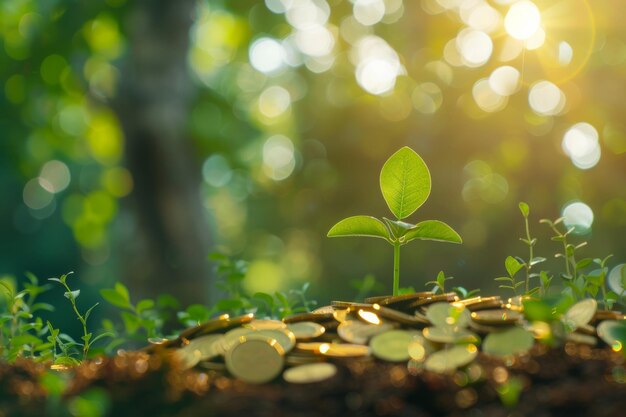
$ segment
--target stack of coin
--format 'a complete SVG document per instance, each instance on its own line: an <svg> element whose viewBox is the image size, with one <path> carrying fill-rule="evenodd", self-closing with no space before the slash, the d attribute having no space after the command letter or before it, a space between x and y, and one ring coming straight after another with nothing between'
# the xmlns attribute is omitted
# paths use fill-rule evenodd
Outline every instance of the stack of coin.
<svg viewBox="0 0 626 417"><path fill-rule="evenodd" d="M183 369L198 367L228 374L249 383L263 383L275 380L282 371L284 380L291 383L318 382L334 376L337 372L336 363L343 361L371 361L375 359L390 362L408 361L436 372L447 372L466 365L476 357L481 337L488 338L490 334L501 334L515 327L524 328L539 339L541 329L526 321L523 312L523 297L518 297L505 302L499 297L476 297L460 300L455 293L437 294L424 292L398 296L381 296L369 298L362 303L337 301L308 313L292 315L281 320L257 319L251 314L232 318L225 315L185 330L175 340L153 339L147 350L174 349L173 355ZM613 311L597 310L597 303L592 300L583 300L570 308L560 321L566 340L594 345L598 342L596 326L606 320L616 322L624 320L624 314ZM612 330L616 325L602 327L605 340L610 340Z"/></svg>

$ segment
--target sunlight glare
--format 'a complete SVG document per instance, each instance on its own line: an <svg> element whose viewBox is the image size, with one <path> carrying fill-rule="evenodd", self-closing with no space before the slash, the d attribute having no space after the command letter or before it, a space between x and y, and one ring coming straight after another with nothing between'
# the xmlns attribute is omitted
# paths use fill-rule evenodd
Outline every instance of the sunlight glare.
<svg viewBox="0 0 626 417"><path fill-rule="evenodd" d="M537 6L532 2L527 0L523 0L515 3L511 6L505 17L504 25L507 33L514 38L520 40L528 40L540 29L541 21L541 16Z"/></svg>
<svg viewBox="0 0 626 417"><path fill-rule="evenodd" d="M591 124L584 123L578 123L571 127L565 134L563 138L562 145L563 150L571 159L573 164L580 169L588 169L593 167L599 162L601 155L601 151L598 138L598 132Z"/></svg>

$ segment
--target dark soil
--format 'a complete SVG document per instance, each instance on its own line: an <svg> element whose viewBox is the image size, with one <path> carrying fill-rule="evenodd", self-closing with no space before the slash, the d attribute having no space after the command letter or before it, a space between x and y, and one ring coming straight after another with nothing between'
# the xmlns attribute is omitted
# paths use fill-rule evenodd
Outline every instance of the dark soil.
<svg viewBox="0 0 626 417"><path fill-rule="evenodd" d="M132 352L87 362L66 375L72 380L62 399L52 402L38 381L46 370L46 366L23 360L12 365L0 364L0 417L27 416L40 417L69 415L62 411L76 398L87 395L93 389L103 390L109 397L108 415L117 417L132 416L204 417L209 416L299 416L435 416L510 417L518 416L549 417L626 417L626 374L623 356L608 349L568 344L563 347L550 349L538 345L530 353L507 363L482 355L466 369L450 375L433 374L413 365L384 363L373 359L335 361L340 373L324 382L301 385L288 384L280 379L265 385L249 385L214 371L180 371L167 357L139 352ZM523 387L516 404L509 407L502 405L507 399L506 390L514 384L510 381L519 382Z"/></svg>

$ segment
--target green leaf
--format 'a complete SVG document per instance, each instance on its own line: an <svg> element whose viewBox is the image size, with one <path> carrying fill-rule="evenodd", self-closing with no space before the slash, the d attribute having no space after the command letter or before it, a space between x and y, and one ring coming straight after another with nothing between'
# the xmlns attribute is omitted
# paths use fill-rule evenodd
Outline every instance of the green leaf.
<svg viewBox="0 0 626 417"><path fill-rule="evenodd" d="M101 296L108 302L113 305L120 308L127 309L133 308L132 307L128 299L127 300L124 296L114 289L101 289L100 292Z"/></svg>
<svg viewBox="0 0 626 417"><path fill-rule="evenodd" d="M583 269L592 264L593 263L593 259L591 258L584 258L576 263L576 268L579 270Z"/></svg>
<svg viewBox="0 0 626 417"><path fill-rule="evenodd" d="M535 265L546 261L546 258L542 257L534 257L530 262L530 266L534 266Z"/></svg>
<svg viewBox="0 0 626 417"><path fill-rule="evenodd" d="M76 290L72 291L66 291L64 294L65 297L71 300L76 300L80 294L80 290Z"/></svg>
<svg viewBox="0 0 626 417"><path fill-rule="evenodd" d="M371 216L360 215L346 218L335 224L329 231L327 235L329 237L356 236L361 236L381 238L389 241L389 231L383 222Z"/></svg>
<svg viewBox="0 0 626 417"><path fill-rule="evenodd" d="M457 232L453 230L450 226L443 222L435 220L427 220L419 223L404 236L404 244L416 239L425 240L430 240L455 243L462 243L462 239Z"/></svg>
<svg viewBox="0 0 626 417"><path fill-rule="evenodd" d="M391 236L396 239L398 239L406 235L409 230L415 229L416 225L397 220L397 221L392 220L385 217L383 217L383 220L391 232Z"/></svg>
<svg viewBox="0 0 626 417"><path fill-rule="evenodd" d="M528 217L529 215L529 206L528 204L524 202L520 202L519 204L519 208L521 212L524 217Z"/></svg>
<svg viewBox="0 0 626 417"><path fill-rule="evenodd" d="M429 171L425 163L417 153L408 147L403 147L392 155L385 163L382 168L380 175L380 187L384 198L389 208L399 221L410 215L426 201L430 193L431 187L431 180Z"/></svg>
<svg viewBox="0 0 626 417"><path fill-rule="evenodd" d="M119 282L116 282L114 286L115 291L123 297L128 303L130 306L130 297L129 292L126 286Z"/></svg>
<svg viewBox="0 0 626 417"><path fill-rule="evenodd" d="M523 266L519 261L511 256L508 256L505 261L505 267L507 271L511 277L514 277L515 275Z"/></svg>
<svg viewBox="0 0 626 417"><path fill-rule="evenodd" d="M97 303L95 304L87 310L85 314L84 313L84 318L85 322L87 321L91 313L95 307L99 305L99 303Z"/></svg>
<svg viewBox="0 0 626 417"><path fill-rule="evenodd" d="M149 299L144 299L139 302L136 306L137 313L140 314L146 310L148 310L154 307L155 303L153 300Z"/></svg>

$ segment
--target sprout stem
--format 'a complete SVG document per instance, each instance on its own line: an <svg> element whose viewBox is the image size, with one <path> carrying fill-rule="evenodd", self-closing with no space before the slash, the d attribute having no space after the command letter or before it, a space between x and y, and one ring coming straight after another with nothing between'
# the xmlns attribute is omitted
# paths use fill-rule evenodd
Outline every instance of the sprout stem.
<svg viewBox="0 0 626 417"><path fill-rule="evenodd" d="M399 283L400 261L400 249L401 243L397 242L392 245L394 245L394 264L393 287L393 295L396 296L399 294Z"/></svg>

